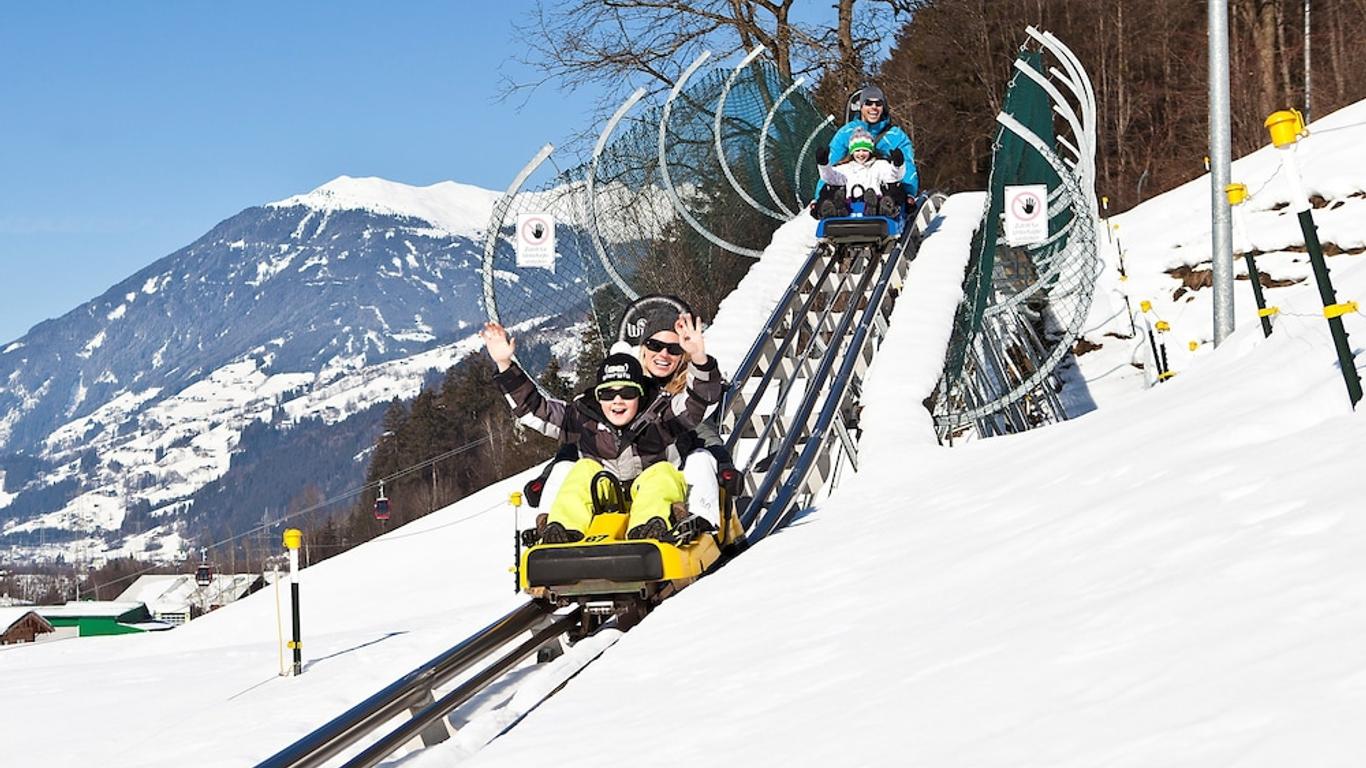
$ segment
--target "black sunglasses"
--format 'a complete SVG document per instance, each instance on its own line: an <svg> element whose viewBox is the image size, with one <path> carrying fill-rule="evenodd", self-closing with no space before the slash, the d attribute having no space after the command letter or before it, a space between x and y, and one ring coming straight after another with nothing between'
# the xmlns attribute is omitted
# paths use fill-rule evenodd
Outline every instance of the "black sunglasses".
<svg viewBox="0 0 1366 768"><path fill-rule="evenodd" d="M646 349L652 352L657 352L666 351L673 356L679 356L683 354L684 350L680 344L674 343L668 343L652 338L647 338L642 342Z"/></svg>
<svg viewBox="0 0 1366 768"><path fill-rule="evenodd" d="M617 397L629 401L638 399L641 395L641 391L637 388L632 386L622 387L600 388L596 390L596 396L599 401L605 402L609 402Z"/></svg>
<svg viewBox="0 0 1366 768"><path fill-rule="evenodd" d="M876 106L880 107L884 106L884 102L882 100L870 99L863 102L863 106Z"/></svg>

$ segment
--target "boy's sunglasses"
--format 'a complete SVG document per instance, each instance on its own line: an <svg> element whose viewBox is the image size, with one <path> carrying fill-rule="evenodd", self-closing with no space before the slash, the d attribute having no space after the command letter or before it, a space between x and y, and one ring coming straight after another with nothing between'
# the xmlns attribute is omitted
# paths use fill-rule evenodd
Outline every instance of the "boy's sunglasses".
<svg viewBox="0 0 1366 768"><path fill-rule="evenodd" d="M864 106L876 106L880 107L884 106L884 102L881 100L872 99L870 100L866 100L863 102Z"/></svg>
<svg viewBox="0 0 1366 768"><path fill-rule="evenodd" d="M597 388L596 393L597 399L602 402L609 402L618 397L628 401L635 400L641 396L641 391L637 388L633 386L627 386L623 387L619 387Z"/></svg>
<svg viewBox="0 0 1366 768"><path fill-rule="evenodd" d="M683 354L684 350L680 344L674 343L668 343L652 338L647 338L642 342L646 349L652 352L657 352L666 351L673 356L679 356Z"/></svg>

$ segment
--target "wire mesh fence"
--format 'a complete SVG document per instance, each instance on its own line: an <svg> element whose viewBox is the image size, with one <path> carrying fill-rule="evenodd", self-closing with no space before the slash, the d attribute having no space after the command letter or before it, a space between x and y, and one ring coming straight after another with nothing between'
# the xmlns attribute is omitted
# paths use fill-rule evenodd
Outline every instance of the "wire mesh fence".
<svg viewBox="0 0 1366 768"><path fill-rule="evenodd" d="M616 335L616 324L629 302L644 294L677 294L708 319L760 255L778 226L801 211L815 183L814 146L833 135L832 121L819 113L802 83L783 78L775 66L752 55L735 67L719 67L698 75L707 58L704 54L686 71L666 101L636 111L639 94L634 94L604 127L591 158L526 189L516 182L495 208L485 244L485 301L487 314L519 334L518 359L533 374L554 363L565 372L596 364ZM553 222L554 267L518 265L518 242L534 218Z"/></svg>

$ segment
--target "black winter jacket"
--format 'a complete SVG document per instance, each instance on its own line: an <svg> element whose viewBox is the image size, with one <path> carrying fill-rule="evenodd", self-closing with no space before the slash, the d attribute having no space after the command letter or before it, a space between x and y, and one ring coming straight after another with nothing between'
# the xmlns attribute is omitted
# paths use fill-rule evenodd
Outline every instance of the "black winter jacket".
<svg viewBox="0 0 1366 768"><path fill-rule="evenodd" d="M645 403L634 420L621 428L608 422L591 390L579 394L570 402L546 397L516 363L493 378L504 394L520 423L561 442L576 445L582 458L593 458L623 481L630 481L654 463L665 460L681 468L682 460L678 444L680 437L696 427L704 417L709 406L719 401L723 390L723 382L714 357L709 356L703 365L690 364L688 384L683 391L664 402Z"/></svg>

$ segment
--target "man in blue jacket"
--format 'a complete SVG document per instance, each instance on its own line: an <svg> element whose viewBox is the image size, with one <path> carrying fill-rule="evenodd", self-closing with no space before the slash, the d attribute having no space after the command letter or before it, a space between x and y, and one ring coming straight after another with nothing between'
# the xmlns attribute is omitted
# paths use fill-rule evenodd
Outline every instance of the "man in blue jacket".
<svg viewBox="0 0 1366 768"><path fill-rule="evenodd" d="M851 120L837 131L829 145L829 163L833 165L839 162L849 154L849 141L856 129L861 127L873 136L877 155L890 159L897 166L902 159L906 167L901 189L906 197L913 198L919 193L919 182L912 143L906 133L899 127L892 124L891 113L884 94L878 86L869 84L861 88L856 98L859 105L859 117ZM824 191L824 182L818 182L816 189L816 200L813 204L813 215ZM898 152L901 157L897 157L893 152Z"/></svg>

